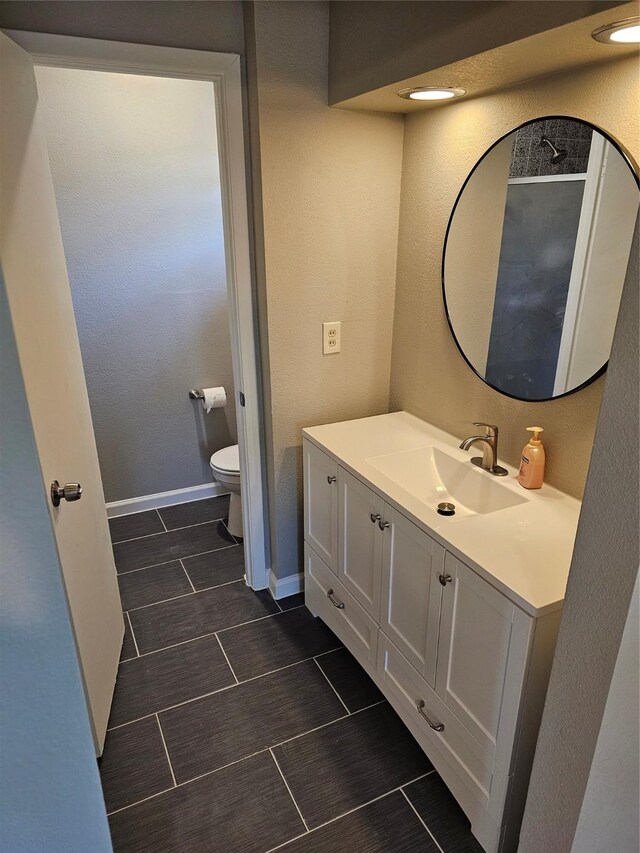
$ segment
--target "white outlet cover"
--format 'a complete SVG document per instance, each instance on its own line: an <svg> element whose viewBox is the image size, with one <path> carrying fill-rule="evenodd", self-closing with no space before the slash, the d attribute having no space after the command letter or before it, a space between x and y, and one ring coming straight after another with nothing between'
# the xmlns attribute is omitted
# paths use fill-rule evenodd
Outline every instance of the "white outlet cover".
<svg viewBox="0 0 640 853"><path fill-rule="evenodd" d="M326 322L322 324L323 332L323 355L336 354L340 352L341 346L341 321L334 321L332 322Z"/></svg>

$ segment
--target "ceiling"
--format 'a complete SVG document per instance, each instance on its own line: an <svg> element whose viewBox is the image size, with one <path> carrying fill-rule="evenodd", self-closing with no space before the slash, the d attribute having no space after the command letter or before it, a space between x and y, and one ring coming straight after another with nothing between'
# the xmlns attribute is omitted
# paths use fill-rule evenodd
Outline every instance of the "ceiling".
<svg viewBox="0 0 640 853"><path fill-rule="evenodd" d="M430 86L460 87L466 90L468 96L479 96L529 80L582 66L603 62L630 55L640 56L639 45L610 45L597 42L591 38L591 32L602 25L638 15L640 10L639 2L631 2L617 7L482 53L464 59L337 103L332 106L346 109L406 113L438 108L435 104L403 99L397 96L398 90L409 87Z"/></svg>

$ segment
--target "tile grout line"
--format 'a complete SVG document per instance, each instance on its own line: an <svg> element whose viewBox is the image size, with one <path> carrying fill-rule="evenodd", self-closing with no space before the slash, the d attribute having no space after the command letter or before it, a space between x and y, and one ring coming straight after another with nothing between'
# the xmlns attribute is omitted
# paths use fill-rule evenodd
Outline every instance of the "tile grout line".
<svg viewBox="0 0 640 853"><path fill-rule="evenodd" d="M218 772L267 752L292 740L318 730L341 720L348 719L346 715L328 723L321 725L302 734L281 742L270 747L265 747L255 752L231 762L187 780L176 784L176 787L182 787L214 774ZM109 816L118 812L123 811L139 804L155 798L174 789L170 788L158 792L121 808L108 812ZM371 803L399 789L397 788L366 803L340 815L315 828L312 831L333 822L338 819ZM436 770L432 770L404 783L399 787L408 786L432 774ZM278 847L280 847L294 839L290 839ZM356 711L352 716L361 712ZM366 710L374 705L361 710ZM271 848L274 850L279 848ZM271 853L271 851L266 852Z"/></svg>
<svg viewBox="0 0 640 853"><path fill-rule="evenodd" d="M137 657L141 657L138 647L137 642L129 614L127 610L126 615L127 619L132 636Z"/></svg>
<svg viewBox="0 0 640 853"><path fill-rule="evenodd" d="M237 681L236 684L231 684L172 705L161 708L156 711L150 712L142 716L114 726L108 727L107 731L109 731L129 725L150 717L157 713L163 713L183 706L196 701L207 698L226 691L234 687L251 683L267 676L275 674L299 665L300 664L310 662L314 658L307 658L302 660L280 667L242 681ZM215 636L224 653L221 643L215 632L204 637L199 639ZM378 702L358 710L366 710L386 700L383 699ZM157 652L151 652L139 657L143 657ZM229 665L235 678L235 673L229 662ZM339 718L345 719L346 715ZM195 641L185 641L189 643ZM351 713L347 711L347 716ZM183 643L177 645L185 645ZM274 744L276 746L281 744ZM358 713L358 711L352 713Z"/></svg>
<svg viewBox="0 0 640 853"><path fill-rule="evenodd" d="M221 522L234 541L234 544L239 544L236 539L228 530L224 521L224 517L211 519L195 523L174 528L167 528L158 510L147 510L150 511L156 511L164 528L165 529L151 533L133 537L126 539L111 540L112 545L122 544L128 542L135 541L178 531L187 530L192 527ZM118 518L124 518L128 516L118 516Z"/></svg>
<svg viewBox="0 0 640 853"><path fill-rule="evenodd" d="M216 638L217 642L231 672L235 680L236 684L240 683L232 666L225 650L217 633L213 634Z"/></svg>
<svg viewBox="0 0 640 853"><path fill-rule="evenodd" d="M311 834L375 803L394 793L400 792L403 793L402 788L421 780L435 771L433 770L409 781L378 796L337 816L314 827L307 833L303 833L276 846L270 849L265 853L273 853L285 847L293 841Z"/></svg>
<svg viewBox="0 0 640 853"><path fill-rule="evenodd" d="M156 713L155 716L159 731L168 763L172 778L174 787L177 787L177 783L165 739L161 724L159 718L158 713Z"/></svg>
<svg viewBox="0 0 640 853"><path fill-rule="evenodd" d="M269 748L269 752L282 779L287 790L305 828L308 834L309 828L305 819L294 797L289 785L279 764L273 752L273 748Z"/></svg>
<svg viewBox="0 0 640 853"><path fill-rule="evenodd" d="M158 508L155 508L155 511L164 529L164 532L168 532L168 528L167 528L161 515ZM122 540L125 541L132 541L130 540Z"/></svg>
<svg viewBox="0 0 640 853"><path fill-rule="evenodd" d="M117 575L122 575L129 574L146 569L153 568L177 561L180 559L190 559L234 547L238 547L238 543L233 542L218 548L208 549L207 551L184 555L181 558L175 557L169 560L164 560L158 563L151 564L123 571L117 571ZM166 535L162 533L152 534L155 535ZM116 545L121 543L112 543ZM139 537L142 538L150 538L148 537ZM127 540L130 541L137 541L135 540Z"/></svg>
<svg viewBox="0 0 640 853"><path fill-rule="evenodd" d="M400 791L403 796L420 821L426 831L433 841L440 853L444 853L443 849L440 845L435 837L411 801L403 787L401 787ZM407 783L407 785L414 784L412 783ZM414 780L415 782L420 780Z"/></svg>
<svg viewBox="0 0 640 853"><path fill-rule="evenodd" d="M181 788L223 770L267 752L268 748L264 748L240 759L234 761L195 777L176 784L175 788ZM135 802L106 813L109 816L121 812L174 790L173 788L167 788L143 798Z"/></svg>
<svg viewBox="0 0 640 853"><path fill-rule="evenodd" d="M129 611L135 611L144 609L179 599L188 597L200 593L241 582L242 579L238 579L222 583L212 587L208 587L201 590L195 590L185 569L185 573L194 591L185 593L165 599L136 607L129 608ZM181 563L181 560L175 561Z"/></svg>
<svg viewBox="0 0 640 853"><path fill-rule="evenodd" d="M209 636L215 633L221 633L225 631L234 629L266 619L281 615L278 611L252 620L250 620L223 628L208 632L204 634L195 636L185 640L155 649L152 649L147 652L145 652L140 655L142 657L148 654L153 654L199 639ZM291 608L295 610L299 608ZM228 585L227 583L222 586ZM206 591L205 589L200 592ZM229 583L235 583L234 581ZM152 604L147 606L153 606ZM137 609L143 609L142 607Z"/></svg>
<svg viewBox="0 0 640 853"><path fill-rule="evenodd" d="M148 539L152 536L162 536L163 533L173 533L178 530L189 530L190 527L202 527L203 524L213 524L220 520L236 545L240 544L232 533L229 533L229 529L224 522L224 516L221 518L208 518L204 521L197 521L192 524L184 524L179 527L167 527L162 518L159 511L149 509L144 512L156 512L165 530L156 530L155 533L145 533L141 536L132 536L128 539L119 539L115 541L111 540L111 545L121 545L125 542L136 542L140 539ZM127 518L127 515L120 515L116 518Z"/></svg>
<svg viewBox="0 0 640 853"><path fill-rule="evenodd" d="M194 586L192 581L184 565L181 558L178 561L180 564L185 574L193 592L194 593L198 592L197 591ZM159 603L163 603L161 602L156 602Z"/></svg>
<svg viewBox="0 0 640 853"><path fill-rule="evenodd" d="M345 709L347 714L351 715L351 712L347 706L331 681L318 662L314 656L313 660L322 674Z"/></svg>

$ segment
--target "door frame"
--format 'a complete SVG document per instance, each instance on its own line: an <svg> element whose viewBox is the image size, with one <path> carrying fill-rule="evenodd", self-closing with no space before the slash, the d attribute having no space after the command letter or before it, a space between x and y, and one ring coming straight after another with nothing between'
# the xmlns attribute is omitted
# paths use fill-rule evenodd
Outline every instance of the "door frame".
<svg viewBox="0 0 640 853"><path fill-rule="evenodd" d="M247 584L255 590L267 588L269 576L267 528L265 516L265 477L262 446L263 420L250 242L245 136L244 132L241 58L238 54L222 53L5 29L6 34L32 57L34 65L210 81L214 90L222 203L227 287L237 418Z"/></svg>

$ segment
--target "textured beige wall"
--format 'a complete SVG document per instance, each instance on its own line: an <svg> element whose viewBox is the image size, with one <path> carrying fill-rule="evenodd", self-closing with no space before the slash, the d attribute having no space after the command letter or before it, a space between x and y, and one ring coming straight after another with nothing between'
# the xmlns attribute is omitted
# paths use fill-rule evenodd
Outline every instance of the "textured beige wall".
<svg viewBox="0 0 640 853"><path fill-rule="evenodd" d="M480 381L461 358L450 333L443 309L440 277L442 246L449 215L465 177L485 150L499 137L522 122L547 114L565 114L590 121L611 133L638 161L640 154L637 60L632 58L529 82L513 89L407 116L405 132L390 400L391 410L405 409L462 438L472 433L471 421L480 420L498 424L501 429L501 458L515 465L526 440L525 428L535 422L544 426L547 455L547 481L573 495L580 496L584 488L604 379L570 396L547 403L522 403L501 395Z"/></svg>
<svg viewBox="0 0 640 853"><path fill-rule="evenodd" d="M387 412L388 399L402 148L403 121L401 117L350 113L327 107L328 4L312 2L268 2L253 5L253 33L247 35L247 43L255 52L247 66L256 73L264 243L264 281L269 341L270 390L274 472L273 493L273 566L279 577L301 572L301 429L306 426ZM321 322L342 321L342 352L338 355L322 356Z"/></svg>

